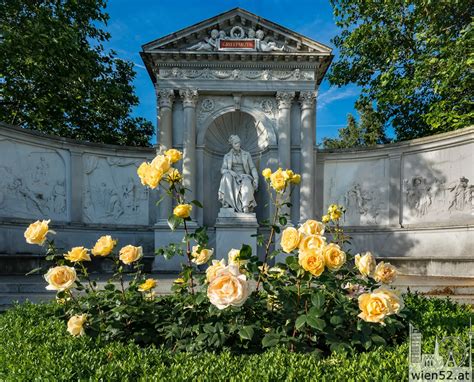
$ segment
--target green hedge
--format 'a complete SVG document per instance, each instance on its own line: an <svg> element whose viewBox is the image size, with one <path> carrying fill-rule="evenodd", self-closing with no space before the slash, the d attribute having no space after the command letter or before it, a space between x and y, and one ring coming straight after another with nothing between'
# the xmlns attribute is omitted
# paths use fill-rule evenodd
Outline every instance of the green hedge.
<svg viewBox="0 0 474 382"><path fill-rule="evenodd" d="M294 380L333 381L390 381L407 379L407 365L408 343L392 348L386 347L371 352L356 354L334 353L329 357L322 359L311 353L291 353L284 349L274 349L260 354L240 355L228 352L191 354L187 353L175 353L152 346L141 348L135 344L118 342L106 343L87 337L74 338L66 332L65 323L56 317L54 304L35 305L27 303L15 307L0 316L0 380L14 381L31 380L142 380L173 381L195 380L256 381ZM405 298L406 302L416 313L413 323L423 330L425 339L430 336L457 333L467 336L469 319L473 308L442 300L430 300L412 295ZM424 341L424 351L431 351L432 343Z"/></svg>

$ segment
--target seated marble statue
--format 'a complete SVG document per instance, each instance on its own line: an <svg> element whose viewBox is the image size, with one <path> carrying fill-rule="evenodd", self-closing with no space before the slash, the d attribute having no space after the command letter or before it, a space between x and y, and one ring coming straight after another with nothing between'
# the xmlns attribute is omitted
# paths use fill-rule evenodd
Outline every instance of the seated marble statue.
<svg viewBox="0 0 474 382"><path fill-rule="evenodd" d="M232 149L225 155L221 169L222 176L218 193L219 200L224 208L232 208L237 212L242 212L247 213L252 211L256 205L254 194L258 187L258 174L251 157L250 153L242 150L240 146L241 142L237 135L231 135L229 139Z"/></svg>

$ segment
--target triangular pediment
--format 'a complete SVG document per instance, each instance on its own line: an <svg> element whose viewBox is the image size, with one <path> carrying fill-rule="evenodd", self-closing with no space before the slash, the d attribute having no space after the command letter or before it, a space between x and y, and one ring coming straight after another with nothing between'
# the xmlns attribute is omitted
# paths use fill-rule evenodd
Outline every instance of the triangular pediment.
<svg viewBox="0 0 474 382"><path fill-rule="evenodd" d="M236 8L143 45L143 52L200 52L204 53L217 52L235 53L248 52L261 52L267 54L272 53L330 55L332 49L325 45L315 41L245 10L240 8Z"/></svg>

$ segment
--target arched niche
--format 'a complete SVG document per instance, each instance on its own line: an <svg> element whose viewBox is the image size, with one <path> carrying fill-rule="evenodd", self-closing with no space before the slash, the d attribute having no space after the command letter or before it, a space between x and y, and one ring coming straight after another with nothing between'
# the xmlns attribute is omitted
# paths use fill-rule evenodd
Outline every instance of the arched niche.
<svg viewBox="0 0 474 382"><path fill-rule="evenodd" d="M201 147L203 148L202 169L202 193L205 206L203 213L203 223L207 226L213 226L221 206L218 200L218 191L221 178L221 168L224 155L230 150L230 145L228 142L230 135L235 134L241 138L241 145L242 149L251 153L255 165L260 175L262 165L266 164L269 146L272 141L272 132L262 121L258 120L248 112L241 110L230 110L224 113L221 113L213 119L209 121L201 138ZM262 217L264 212L264 202L262 196L265 191L263 179L259 179L260 187L256 194L257 206L256 212L258 217Z"/></svg>

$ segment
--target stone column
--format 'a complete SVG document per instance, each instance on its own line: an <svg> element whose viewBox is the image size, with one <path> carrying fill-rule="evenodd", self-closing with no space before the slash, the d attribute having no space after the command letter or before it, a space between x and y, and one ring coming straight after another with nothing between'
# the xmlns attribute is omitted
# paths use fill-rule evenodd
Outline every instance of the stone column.
<svg viewBox="0 0 474 382"><path fill-rule="evenodd" d="M314 217L314 144L315 138L314 111L316 92L312 91L300 92L299 100L301 108L301 173L302 179L300 189L300 222Z"/></svg>
<svg viewBox="0 0 474 382"><path fill-rule="evenodd" d="M158 105L158 124L159 132L157 132L157 153L162 153L166 150L172 147L173 138L172 129L172 110L174 99L174 89L157 89ZM166 221L171 213L172 205L172 199L162 190L159 196L163 198L159 206L159 210L158 223L167 224Z"/></svg>
<svg viewBox="0 0 474 382"><path fill-rule="evenodd" d="M278 148L279 166L285 169L291 169L291 133L290 129L291 121L291 110L292 102L295 96L295 92L277 92L276 97L278 108ZM290 220L291 215L291 211L289 207L285 206L282 211L283 212L289 214L288 220Z"/></svg>
<svg viewBox="0 0 474 382"><path fill-rule="evenodd" d="M183 168L184 186L188 189L187 194L187 199L190 201L195 199L196 193L196 105L198 98L198 92L194 89L182 89L179 92L183 101L184 119L184 147ZM191 217L195 220L196 214L195 207L194 205Z"/></svg>
<svg viewBox="0 0 474 382"><path fill-rule="evenodd" d="M157 139L159 151L161 152L172 147L172 109L174 98L174 89L157 89L158 105L158 126Z"/></svg>

